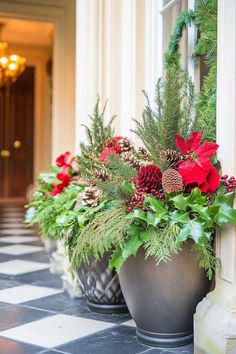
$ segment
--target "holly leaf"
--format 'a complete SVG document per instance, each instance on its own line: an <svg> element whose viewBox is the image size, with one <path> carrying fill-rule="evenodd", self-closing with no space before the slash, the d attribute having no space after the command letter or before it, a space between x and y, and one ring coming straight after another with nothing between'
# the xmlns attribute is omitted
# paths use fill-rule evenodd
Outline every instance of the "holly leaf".
<svg viewBox="0 0 236 354"><path fill-rule="evenodd" d="M189 223L184 224L179 233L179 240L184 241L185 241L190 237L196 242L194 243L199 243L204 242L210 238L211 234L212 233L208 232L205 231L203 223L198 219L192 219L194 220L190 220Z"/></svg>
<svg viewBox="0 0 236 354"><path fill-rule="evenodd" d="M189 214L189 213L181 211L174 211L174 212L170 214L170 222L172 225L178 223L188 223L190 221Z"/></svg>
<svg viewBox="0 0 236 354"><path fill-rule="evenodd" d="M215 222L220 226L224 225L224 224L229 222L235 224L236 224L236 210L226 205L225 205L221 207L220 208L218 212L215 217Z"/></svg>
<svg viewBox="0 0 236 354"><path fill-rule="evenodd" d="M206 196L203 196L201 190L197 187L193 189L190 195L189 202L189 203L194 204L198 204L205 205L207 201Z"/></svg>
<svg viewBox="0 0 236 354"><path fill-rule="evenodd" d="M133 236L126 241L122 250L122 256L124 260L128 258L128 257L132 255L136 256L136 254L139 248L143 243L143 242L139 237L139 235L135 235L137 236Z"/></svg>
<svg viewBox="0 0 236 354"><path fill-rule="evenodd" d="M186 210L189 205L189 202L190 196L185 197L184 195L180 194L171 199L173 201L176 208L182 210Z"/></svg>
<svg viewBox="0 0 236 354"><path fill-rule="evenodd" d="M196 204L192 206L191 205L192 210L197 213L198 213L202 220L206 221L206 225L209 227L212 227L213 225L214 220L211 216L209 212L209 208L208 207L204 207L201 205Z"/></svg>
<svg viewBox="0 0 236 354"><path fill-rule="evenodd" d="M112 257L109 262L109 267L114 268L115 268L117 272L119 272L124 262L124 259L122 255L122 250L119 248L118 247L114 253L113 253Z"/></svg>
<svg viewBox="0 0 236 354"><path fill-rule="evenodd" d="M164 204L161 200L157 200L156 197L146 197L146 201L148 201L152 210L157 213L163 214L161 213L167 213L168 215L168 210L166 209Z"/></svg>
<svg viewBox="0 0 236 354"><path fill-rule="evenodd" d="M220 208L224 206L228 206L232 208L234 203L235 196L233 192L232 192L224 194L220 195L219 195L216 197L214 202L213 205L217 206L221 207Z"/></svg>

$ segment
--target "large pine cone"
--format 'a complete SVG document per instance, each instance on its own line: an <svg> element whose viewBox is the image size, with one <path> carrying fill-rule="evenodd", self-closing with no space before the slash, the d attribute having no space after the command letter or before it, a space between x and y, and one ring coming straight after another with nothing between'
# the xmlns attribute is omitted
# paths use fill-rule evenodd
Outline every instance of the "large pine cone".
<svg viewBox="0 0 236 354"><path fill-rule="evenodd" d="M85 188L79 199L79 202L84 206L92 207L97 206L101 197L102 193L101 189L100 191L96 186L92 186Z"/></svg>
<svg viewBox="0 0 236 354"><path fill-rule="evenodd" d="M140 162L137 157L136 158L132 152L126 152L121 154L121 158L123 162L127 163L132 166L135 170L139 171L140 167Z"/></svg>
<svg viewBox="0 0 236 354"><path fill-rule="evenodd" d="M163 173L162 178L162 184L164 191L168 193L177 192L181 192L183 189L183 180L181 175L175 170L171 168L170 168Z"/></svg>
<svg viewBox="0 0 236 354"><path fill-rule="evenodd" d="M177 162L182 159L182 155L178 152L174 150L168 149L166 150L161 150L160 153L160 159L164 162L170 164L168 165L172 165L176 163Z"/></svg>

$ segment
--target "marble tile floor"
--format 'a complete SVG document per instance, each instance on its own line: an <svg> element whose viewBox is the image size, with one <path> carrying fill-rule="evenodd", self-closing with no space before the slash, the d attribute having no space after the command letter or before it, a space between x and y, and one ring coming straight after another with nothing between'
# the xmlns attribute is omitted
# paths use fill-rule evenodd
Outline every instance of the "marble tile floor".
<svg viewBox="0 0 236 354"><path fill-rule="evenodd" d="M153 348L141 344L136 340L134 323L128 314L114 315L104 315L92 313L87 307L85 298L75 299L70 298L68 294L62 290L62 283L60 277L49 272L49 257L45 252L41 242L35 231L26 229L20 221L23 217L24 211L23 207L0 205L0 319L0 354L86 354L166 354L170 353L189 354L193 353L192 345L180 348L165 349Z"/></svg>

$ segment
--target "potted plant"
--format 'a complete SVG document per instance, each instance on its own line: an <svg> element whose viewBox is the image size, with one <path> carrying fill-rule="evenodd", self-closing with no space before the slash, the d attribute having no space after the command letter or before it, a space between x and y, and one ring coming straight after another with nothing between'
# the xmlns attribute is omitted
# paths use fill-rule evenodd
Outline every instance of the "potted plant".
<svg viewBox="0 0 236 354"><path fill-rule="evenodd" d="M90 223L83 228L73 247L71 258L72 266L76 267L92 255L99 259L108 252L112 253L110 265L118 270L122 290L129 310L137 326L137 336L141 342L155 346L172 347L184 345L193 341L193 315L197 305L210 290L215 270L220 261L215 257L214 246L215 231L226 223L236 223L236 211L233 206L236 183L234 177L220 176L218 163L215 154L218 148L216 143L208 141L202 142L202 131L193 131L196 125L194 121L192 86L190 79L182 72L173 67L166 73L166 79L159 82L157 87L156 110L153 110L148 101L143 116L143 121L137 123L136 132L148 150L140 149L145 158L139 158L139 169L132 164L135 156L130 156L129 161L122 160L120 154L107 154L104 168L107 174L106 181L96 180L96 184L114 207L99 211Z"/></svg>

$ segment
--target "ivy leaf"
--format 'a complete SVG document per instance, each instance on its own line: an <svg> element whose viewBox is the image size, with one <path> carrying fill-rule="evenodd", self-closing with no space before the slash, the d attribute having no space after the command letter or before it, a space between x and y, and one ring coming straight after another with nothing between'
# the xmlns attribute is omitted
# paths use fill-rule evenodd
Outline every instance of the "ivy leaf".
<svg viewBox="0 0 236 354"><path fill-rule="evenodd" d="M175 207L178 209L183 210L185 211L189 205L189 202L190 196L185 197L184 195L180 194L171 199L174 203Z"/></svg>
<svg viewBox="0 0 236 354"><path fill-rule="evenodd" d="M190 221L189 214L188 212L178 211L174 211L174 212L170 214L170 223L173 225L177 223L188 223Z"/></svg>

